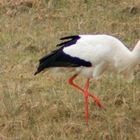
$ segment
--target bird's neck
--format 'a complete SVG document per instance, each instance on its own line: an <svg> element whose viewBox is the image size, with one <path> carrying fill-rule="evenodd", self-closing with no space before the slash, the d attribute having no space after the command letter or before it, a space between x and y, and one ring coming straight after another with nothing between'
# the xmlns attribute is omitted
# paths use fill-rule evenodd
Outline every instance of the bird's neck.
<svg viewBox="0 0 140 140"><path fill-rule="evenodd" d="M140 64L140 41L138 41L136 45L132 51L131 53L132 55L133 63L138 64Z"/></svg>

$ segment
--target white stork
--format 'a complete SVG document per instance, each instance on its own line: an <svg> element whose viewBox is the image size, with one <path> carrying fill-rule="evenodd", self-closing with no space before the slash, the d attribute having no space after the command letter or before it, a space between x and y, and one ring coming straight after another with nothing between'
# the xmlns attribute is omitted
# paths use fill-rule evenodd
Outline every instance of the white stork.
<svg viewBox="0 0 140 140"><path fill-rule="evenodd" d="M140 63L140 41L138 41L136 45L132 51L131 51L118 39L112 36L103 34L101 35L78 35L65 37L60 39L61 40L65 40L65 41L57 45L59 48L51 52L51 53L44 57L39 60L39 66L36 72L35 71L35 75L47 68L53 68L58 67L59 70L64 69L70 69L74 71L75 73L68 81L69 84L78 89L82 92L84 93L85 101L85 111L86 123L88 126L88 96L92 97L96 105L100 107L100 108L104 108L104 106L102 105L97 97L88 92L89 86L89 82L90 78L98 79L105 71L114 72L118 74L122 74L127 80L131 80L133 79L133 75L134 67ZM84 75L87 79L86 83L84 88L82 88L78 85L74 83L74 79L79 75Z"/></svg>

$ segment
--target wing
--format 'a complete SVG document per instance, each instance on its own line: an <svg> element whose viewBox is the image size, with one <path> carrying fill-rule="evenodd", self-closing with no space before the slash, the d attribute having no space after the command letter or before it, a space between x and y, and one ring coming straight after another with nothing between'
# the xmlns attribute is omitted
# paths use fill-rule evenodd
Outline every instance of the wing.
<svg viewBox="0 0 140 140"><path fill-rule="evenodd" d="M74 45L75 43L76 45L77 40L81 38L78 36L68 36L70 37L61 38L61 40L69 39L70 40L61 43L56 46L61 46L60 48L53 51L49 54L45 56L39 60L39 65L35 74L39 73L40 72L46 68L53 67L77 67L81 66L90 67L91 65L91 63L77 56L75 57L74 55L74 58L71 54L67 54L64 52L64 48L70 47Z"/></svg>
<svg viewBox="0 0 140 140"><path fill-rule="evenodd" d="M102 35L80 35L80 39L74 44L70 46L66 47L63 48L64 53L70 55L72 57L77 57L81 59L89 62L93 64L91 65L95 65L99 63L104 60L108 59L111 54L111 48L109 42L108 42L103 38L106 38Z"/></svg>
<svg viewBox="0 0 140 140"><path fill-rule="evenodd" d="M77 40L81 38L80 37L79 35L75 35L73 36L69 36L61 38L59 39L62 40L67 40L61 43L56 45L56 46L61 47L66 47L70 46L74 44L76 44Z"/></svg>

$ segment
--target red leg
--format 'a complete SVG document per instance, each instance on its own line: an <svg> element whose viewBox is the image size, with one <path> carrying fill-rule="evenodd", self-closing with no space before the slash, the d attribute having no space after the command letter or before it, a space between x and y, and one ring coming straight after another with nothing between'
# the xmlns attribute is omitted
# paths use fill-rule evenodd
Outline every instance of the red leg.
<svg viewBox="0 0 140 140"><path fill-rule="evenodd" d="M86 123L87 127L88 125L88 115L89 117L88 108L88 93L89 83L89 79L87 79L87 80L84 91L85 101L85 111Z"/></svg>
<svg viewBox="0 0 140 140"><path fill-rule="evenodd" d="M68 78L68 83L74 87L78 89L83 92L84 92L84 90L72 81L74 81L74 79L79 75L77 74L73 75L69 80Z"/></svg>
<svg viewBox="0 0 140 140"><path fill-rule="evenodd" d="M84 89L83 89L79 86L73 82L76 77L79 75L77 74L76 74L72 76L68 81L69 84L78 89L82 92L84 92ZM101 104L99 99L95 96L91 94L88 92L88 96L92 97L96 105L101 108L105 108L104 105Z"/></svg>

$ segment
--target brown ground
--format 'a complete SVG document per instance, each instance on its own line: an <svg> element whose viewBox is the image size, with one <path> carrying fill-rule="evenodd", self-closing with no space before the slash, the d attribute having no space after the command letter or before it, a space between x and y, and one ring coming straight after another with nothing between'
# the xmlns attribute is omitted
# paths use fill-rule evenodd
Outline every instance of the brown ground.
<svg viewBox="0 0 140 140"><path fill-rule="evenodd" d="M109 77L105 74L100 81L95 82L91 81L91 87L90 91L98 95L106 106L106 110L101 110L95 106L91 99L89 106L90 108L89 128L85 127L84 105L83 96L66 84L68 77L72 74L66 73L60 77L55 78L49 71L36 76L33 75L36 69L38 63L38 59L45 54L53 50L58 42L59 38L67 35L80 34L87 34L104 33L114 35L118 37L126 43L131 49L140 37L140 4L138 0L107 0L109 1L101 0L32 0L1 0L0 3L0 83L0 140L73 140L140 140L140 84L139 71L137 70L135 74L135 80L130 84L125 83L124 81ZM76 80L81 84L84 84L85 80L83 77Z"/></svg>

